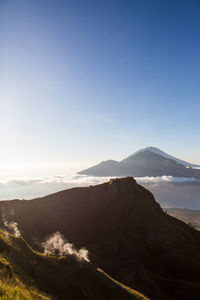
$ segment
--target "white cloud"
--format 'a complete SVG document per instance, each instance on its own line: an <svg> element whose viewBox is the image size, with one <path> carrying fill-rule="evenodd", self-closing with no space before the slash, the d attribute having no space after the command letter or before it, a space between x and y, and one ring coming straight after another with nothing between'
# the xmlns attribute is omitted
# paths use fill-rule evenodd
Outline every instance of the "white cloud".
<svg viewBox="0 0 200 300"><path fill-rule="evenodd" d="M109 181L112 177L96 177L84 175L75 174L67 174L59 176L54 176L35 178L25 178L5 180L0 181L0 199L4 200L17 198L22 199L29 199L42 196L62 190L74 187L86 186L100 184ZM194 178L184 178L168 176L163 176L159 177L147 177L135 178L139 184L150 185L169 183L187 184L200 183L200 181Z"/></svg>
<svg viewBox="0 0 200 300"><path fill-rule="evenodd" d="M70 174L45 177L37 178L26 178L14 179L4 180L0 181L0 184L3 185L9 184L14 185L21 185L42 184L55 184L68 183L80 185L100 184L108 181L112 178L117 178L113 176L99 177L85 175L75 174L77 173L73 174ZM135 177L135 180L139 183L146 183L150 182L151 183L172 182L184 183L187 182L200 182L200 181L195 178L176 177L170 176L160 176L158 177Z"/></svg>
<svg viewBox="0 0 200 300"><path fill-rule="evenodd" d="M52 176L36 178L23 178L0 181L0 200L19 199L30 199L43 196L70 188L77 187L94 185L103 183L109 181L109 179L114 177L95 177L84 175L80 175L75 173L73 174L67 174L59 176ZM168 176L162 176L160 177L149 177L135 178L137 182L151 191L154 195L156 200L164 207L183 207L196 209L200 209L200 180L193 178L183 178Z"/></svg>
<svg viewBox="0 0 200 300"><path fill-rule="evenodd" d="M59 176L49 177L44 179L40 181L41 184L50 183L54 183L52 184L58 183L56 184L63 183L70 183L80 185L84 184L82 185L99 184L111 180L109 179L114 177L97 177L84 175L74 174L68 174L63 176Z"/></svg>
<svg viewBox="0 0 200 300"><path fill-rule="evenodd" d="M159 177L147 177L135 178L137 182L142 184L143 183L149 183L153 184L162 183L168 182L166 183L187 183L200 182L200 180L198 180L195 178L187 178L181 177L165 176L161 176Z"/></svg>

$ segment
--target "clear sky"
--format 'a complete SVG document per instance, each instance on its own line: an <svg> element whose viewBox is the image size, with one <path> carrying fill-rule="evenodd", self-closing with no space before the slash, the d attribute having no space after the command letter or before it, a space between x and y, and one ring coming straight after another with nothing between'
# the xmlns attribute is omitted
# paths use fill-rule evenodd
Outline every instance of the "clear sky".
<svg viewBox="0 0 200 300"><path fill-rule="evenodd" d="M57 172L69 168L81 169L105 159L122 159L139 149L149 146L155 146L171 154L192 162L200 163L200 19L200 1L188 0L129 0L90 0L53 1L49 0L0 0L0 137L1 141L0 154L1 170L14 170L33 167L35 174L43 169Z"/></svg>

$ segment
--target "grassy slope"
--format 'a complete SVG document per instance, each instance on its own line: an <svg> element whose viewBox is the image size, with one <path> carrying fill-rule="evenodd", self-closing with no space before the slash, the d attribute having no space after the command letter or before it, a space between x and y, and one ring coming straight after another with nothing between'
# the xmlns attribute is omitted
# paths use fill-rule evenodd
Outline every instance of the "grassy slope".
<svg viewBox="0 0 200 300"><path fill-rule="evenodd" d="M131 294L135 296L136 299L146 300L150 299L146 297L142 294L138 292L137 291L130 288L114 279L110 276L107 274L102 270L98 268L97 270L107 277L108 279L112 281L119 286L126 290Z"/></svg>
<svg viewBox="0 0 200 300"><path fill-rule="evenodd" d="M23 300L35 299L40 300L57 299L61 300L68 299L94 299L98 300L109 299L136 299L145 300L148 299L141 294L117 282L102 271L100 271L91 264L84 262L77 262L73 256L61 257L46 256L35 252L30 247L23 239L15 237L5 232L1 231L0 236L0 299L25 299Z"/></svg>

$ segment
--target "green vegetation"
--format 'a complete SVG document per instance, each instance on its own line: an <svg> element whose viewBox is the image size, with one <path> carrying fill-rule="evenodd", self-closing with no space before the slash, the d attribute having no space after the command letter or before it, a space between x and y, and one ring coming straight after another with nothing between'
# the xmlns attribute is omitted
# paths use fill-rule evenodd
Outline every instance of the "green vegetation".
<svg viewBox="0 0 200 300"><path fill-rule="evenodd" d="M0 284L0 299L13 300L13 299L20 300L28 300L32 299L45 300L52 299L39 292L33 287L29 286L28 287L24 284L22 280L23 276L23 270L21 270L21 275L19 271L20 270L18 264L23 262L23 257L24 253L23 250L28 246L22 240L22 244L24 243L24 247L21 248L22 252L19 254L21 239L17 238L6 232L0 230L0 279L1 277ZM20 255L22 259L18 260ZM16 256L16 261L14 260ZM19 245L16 244L19 242ZM31 254L31 247L30 252Z"/></svg>
<svg viewBox="0 0 200 300"><path fill-rule="evenodd" d="M84 261L77 261L75 256L57 257L49 255L45 255L35 252L22 238L18 238L6 232L0 231L0 238L0 299L15 300L28 300L33 299L37 300L64 299L92 299L100 300L113 299L117 300L140 299L145 299L142 295L139 299L137 294L127 287L117 282L102 271L100 272L91 264Z"/></svg>
<svg viewBox="0 0 200 300"><path fill-rule="evenodd" d="M13 299L20 300L29 300L33 299L37 300L42 299L46 300L51 298L43 296L37 292L27 290L22 284L18 283L20 285L16 286L10 283L10 285L5 283L0 282L0 299L3 300L15 300Z"/></svg>
<svg viewBox="0 0 200 300"><path fill-rule="evenodd" d="M73 257L61 257L45 256L35 252L21 239L4 237L7 248L6 253L11 253L3 256L26 287L33 287L42 293L61 299L93 299L97 300L112 299L125 299L136 296L116 282L122 283L154 300L183 299L180 279L188 287L184 294L185 298L191 299L190 294L197 295L196 300L199 296L200 284L197 280L200 276L200 233L182 222L165 213L149 191L135 182L131 177L112 180L110 182L95 186L69 189L45 197L27 201L1 201L0 209L7 222L16 222L22 235L34 249L49 236L58 230L73 244L77 250L84 247L89 251L89 258L95 265L82 261L77 262ZM96 265L117 281L112 280L104 274L96 270Z"/></svg>
<svg viewBox="0 0 200 300"><path fill-rule="evenodd" d="M189 226L194 229L195 229L196 226L192 223L190 222L188 222L188 226Z"/></svg>
<svg viewBox="0 0 200 300"><path fill-rule="evenodd" d="M134 295L135 299L140 300L148 300L150 299L146 297L141 293L139 293L139 292L124 285L116 280L115 280L110 276L107 274L102 270L98 268L96 269L100 272L116 284L122 288L126 290L131 294Z"/></svg>

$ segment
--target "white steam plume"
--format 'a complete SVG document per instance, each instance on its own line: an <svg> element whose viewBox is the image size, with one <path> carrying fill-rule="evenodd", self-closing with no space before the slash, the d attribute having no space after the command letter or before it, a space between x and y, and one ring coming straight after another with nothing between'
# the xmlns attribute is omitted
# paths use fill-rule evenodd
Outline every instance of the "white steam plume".
<svg viewBox="0 0 200 300"><path fill-rule="evenodd" d="M44 249L44 253L46 254L61 255L75 255L76 258L80 261L80 260L84 260L88 262L90 261L88 257L88 250L84 248L82 248L78 251L75 249L73 244L72 243L68 243L64 236L58 231L57 231L46 240L42 245Z"/></svg>
<svg viewBox="0 0 200 300"><path fill-rule="evenodd" d="M5 221L4 224L11 232L13 234L17 237L20 237L21 235L19 228L18 230L18 226L17 222L9 222Z"/></svg>

